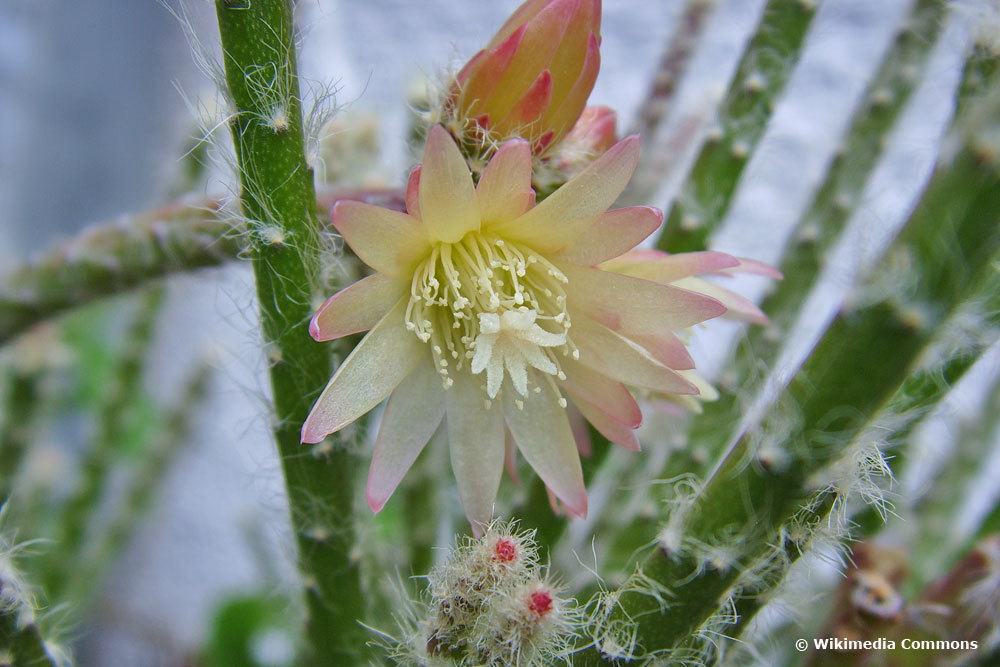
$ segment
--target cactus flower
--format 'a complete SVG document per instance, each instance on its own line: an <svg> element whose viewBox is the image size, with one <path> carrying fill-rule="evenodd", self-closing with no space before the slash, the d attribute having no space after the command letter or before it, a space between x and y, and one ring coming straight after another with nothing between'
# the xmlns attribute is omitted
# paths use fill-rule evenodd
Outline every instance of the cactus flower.
<svg viewBox="0 0 1000 667"><path fill-rule="evenodd" d="M527 138L535 155L541 155L569 132L582 112L596 80L600 62L599 52L601 9L601 0L527 0L513 14L484 49L477 53L457 74L454 87L446 104L449 125L456 135L480 142L484 135L495 142L516 136Z"/></svg>
<svg viewBox="0 0 1000 667"><path fill-rule="evenodd" d="M406 214L351 200L336 203L332 222L352 250L376 272L335 294L316 312L309 329L316 340L325 341L365 331L369 332L338 369L303 425L302 441L313 444L354 421L388 398L374 448L366 497L374 512L381 509L429 439L443 421L462 503L475 530L489 522L504 467L507 436L570 514L585 515L587 500L577 448L567 411L569 402L613 441L636 450L633 431L641 423L641 412L628 386L670 395L699 395L699 383L688 376L693 363L676 333L726 312L727 294L707 283L679 283L696 274L739 267L740 261L720 253L626 258L601 266L627 253L660 226L663 212L646 206L607 210L624 189L639 160L638 137L624 138L537 206L531 186L531 150L525 139L512 139L500 146L476 184L458 147L445 128L435 124L429 133L421 165L414 169L406 191Z"/></svg>

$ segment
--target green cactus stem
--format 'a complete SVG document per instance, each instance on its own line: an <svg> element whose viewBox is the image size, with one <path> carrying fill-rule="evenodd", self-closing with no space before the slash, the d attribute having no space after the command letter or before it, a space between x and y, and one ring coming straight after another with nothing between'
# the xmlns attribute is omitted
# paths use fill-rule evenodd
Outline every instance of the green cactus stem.
<svg viewBox="0 0 1000 667"><path fill-rule="evenodd" d="M711 232L719 225L728 209L739 180L751 154L764 133L774 105L784 88L802 49L809 27L816 12L817 0L768 0L763 16L741 59L734 78L719 108L717 121L720 129L718 136L710 136L700 152L668 214L665 228L658 241L658 247L669 252L704 250Z"/></svg>
<svg viewBox="0 0 1000 667"><path fill-rule="evenodd" d="M207 199L190 202L179 202L140 214L123 216L115 221L88 229L78 236L4 275L0 284L0 346L35 324L98 299L135 289L168 275L218 266L244 257L249 235L245 221L235 218L220 200ZM400 210L403 205L399 191L391 189L336 189L319 196L318 206L322 214L338 199L355 199Z"/></svg>
<svg viewBox="0 0 1000 667"><path fill-rule="evenodd" d="M15 477L28 446L33 422L38 410L39 395L38 388L39 377L37 373L13 367L8 374L9 378L4 409L4 420L0 436L0 512L6 504L13 489Z"/></svg>
<svg viewBox="0 0 1000 667"><path fill-rule="evenodd" d="M745 408L739 396L747 394L746 386L759 384L762 370L773 364L782 348L782 331L793 323L823 266L823 261L861 200L865 185L883 153L889 134L915 88L941 26L946 6L938 0L919 0L865 93L842 143L844 147L829 167L823 183L800 220L799 233L783 257L780 267L784 277L760 306L773 323L768 327L750 327L722 376L719 400L704 404L702 414L693 417L688 434L688 446L672 452L668 466L658 477L668 480L693 470L702 477L722 453ZM620 533L611 558L613 563L620 562L649 539L655 529L654 516L639 517ZM743 386L739 391L725 379L738 377Z"/></svg>
<svg viewBox="0 0 1000 667"><path fill-rule="evenodd" d="M217 0L216 5L228 92L234 111L230 125L237 158L243 216L267 234L253 234L250 255L255 275L264 343L269 348L271 385L274 404L274 434L283 468L307 602L306 648L299 664L363 664L368 636L356 619L364 615L365 597L361 587L360 564L354 556L353 513L358 472L353 455L340 444L306 447L300 443L300 429L314 400L331 375L330 348L310 339L307 325L314 301L319 297L320 239L312 170L307 166L290 0Z"/></svg>

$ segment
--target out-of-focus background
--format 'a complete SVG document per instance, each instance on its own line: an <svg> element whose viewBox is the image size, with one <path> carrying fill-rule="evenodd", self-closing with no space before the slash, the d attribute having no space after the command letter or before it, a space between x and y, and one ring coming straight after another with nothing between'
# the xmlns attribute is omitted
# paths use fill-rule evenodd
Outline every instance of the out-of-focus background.
<svg viewBox="0 0 1000 667"><path fill-rule="evenodd" d="M93 224L165 203L191 139L201 132L196 109L213 106L217 91L198 67L179 15L184 16L204 53L214 54L217 40L212 3L145 0L6 0L0 7L0 261L6 269ZM200 646L219 602L242 591L290 585L292 555L278 464L268 435L265 366L255 328L255 306L248 266L236 265L171 280L165 317L156 334L148 391L155 396L174 397L191 366L208 352L216 369L192 438L171 469L153 510L102 585L99 600L78 638L79 664L100 666L179 665ZM376 114L384 161L378 170L389 184L400 184L410 163L405 146L407 94L475 53L516 5L516 0L474 3L451 0L301 0L301 73L305 79L336 84L344 132L367 128L365 114ZM717 247L767 261L774 260L780 243L834 152L836 139L910 3L906 0L825 0L813 26L803 58L748 169ZM901 127L836 260L848 269L899 223L931 166L960 64L961 31L950 28ZM605 0L601 73L591 102L616 107L623 127L629 126L683 3L673 0ZM684 136L677 128L707 128L706 115L722 91L760 12L763 0L721 0L663 133ZM33 474L71 480L84 426L69 419L56 423L30 457ZM952 401L923 446L929 457L943 455L954 417L976 405L982 380L998 368L993 354ZM736 328L722 326L696 341L697 360L710 372L716 369ZM848 280L833 273L810 304L820 322ZM290 648L278 636L260 644L260 655L279 663ZM209 193L229 192L233 175L215 166L207 183ZM664 207L679 168L663 173L663 187L651 204ZM674 168L691 157L682 141L670 163ZM996 460L984 463L984 484L1000 471ZM809 331L801 332L802 349L808 348ZM751 280L744 285L752 292L762 286ZM794 367L794 350L783 363Z"/></svg>

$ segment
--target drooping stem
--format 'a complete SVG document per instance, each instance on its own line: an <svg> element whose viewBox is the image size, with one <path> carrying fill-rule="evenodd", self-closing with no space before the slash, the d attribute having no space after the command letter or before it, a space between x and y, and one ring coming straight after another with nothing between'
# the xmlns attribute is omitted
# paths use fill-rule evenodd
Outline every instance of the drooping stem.
<svg viewBox="0 0 1000 667"><path fill-rule="evenodd" d="M36 323L95 300L134 289L167 275L218 266L241 257L249 241L249 231L245 223L228 212L221 200L208 199L176 203L143 213L123 216L116 221L94 227L43 255L40 259L26 263L4 276L0 293L0 344L4 344ZM321 194L317 203L321 212L329 209L336 200L353 199L400 210L403 206L401 195L396 189L341 189Z"/></svg>
<svg viewBox="0 0 1000 667"><path fill-rule="evenodd" d="M800 53L809 27L816 12L816 0L768 0L760 23L744 53L733 79L718 111L718 131L710 134L669 212L664 230L658 241L658 248L671 252L703 250L712 231L719 225L728 209L739 180L752 152L763 135L774 104L788 80Z"/></svg>
<svg viewBox="0 0 1000 667"><path fill-rule="evenodd" d="M5 277L0 294L0 343L6 342L35 323L98 298L126 291L169 273L218 265L238 255L243 244L239 232L225 222L218 203L205 201L192 204L176 204L88 230L34 262L24 265Z"/></svg>
<svg viewBox="0 0 1000 667"><path fill-rule="evenodd" d="M357 621L366 609L358 563L352 551L355 547L353 517L356 472L352 454L333 444L307 448L300 444L300 428L315 398L332 372L328 347L313 342L306 327L316 298L320 268L320 244L313 176L305 157L302 113L294 43L291 0L216 1L229 97L234 108L230 125L238 162L242 210L251 227L251 258L255 275L264 343L268 352L274 408L274 434L281 459L298 547L298 563L306 589L307 615L305 664L362 664L367 635Z"/></svg>

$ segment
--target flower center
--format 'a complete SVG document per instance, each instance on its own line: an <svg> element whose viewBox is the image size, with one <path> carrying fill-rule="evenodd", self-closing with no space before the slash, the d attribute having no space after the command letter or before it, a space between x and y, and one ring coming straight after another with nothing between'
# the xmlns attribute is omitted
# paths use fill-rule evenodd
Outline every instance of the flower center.
<svg viewBox="0 0 1000 667"><path fill-rule="evenodd" d="M486 233L472 232L456 243L435 245L429 257L415 270L405 316L406 328L430 345L436 366L446 388L453 384L450 373L468 368L474 374L486 373L486 393L491 400L497 396L505 376L509 376L514 389L523 396L529 395L528 368L534 368L549 376L564 378L555 355L557 350L578 359L579 353L569 338L570 319L566 310L565 275L548 260L527 248Z"/></svg>

